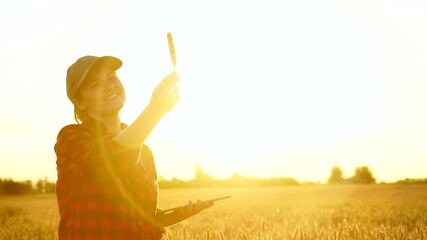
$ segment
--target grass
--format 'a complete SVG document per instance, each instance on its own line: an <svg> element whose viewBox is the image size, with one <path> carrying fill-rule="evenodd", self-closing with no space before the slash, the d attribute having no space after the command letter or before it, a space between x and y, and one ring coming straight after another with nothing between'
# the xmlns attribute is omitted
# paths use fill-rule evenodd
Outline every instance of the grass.
<svg viewBox="0 0 427 240"><path fill-rule="evenodd" d="M57 231L59 216L56 203L56 197L53 195L29 195L27 196L0 196L0 239L4 240L33 239L56 239L57 237L56 231Z"/></svg>
<svg viewBox="0 0 427 240"><path fill-rule="evenodd" d="M189 199L206 199L226 195L233 195L230 199L216 202L214 207L206 210L199 214L176 225L169 227L163 239L171 240L220 239L256 239L260 240L275 239L366 239L427 239L427 185L418 185L324 186L290 187L260 188L185 189L161 190L159 207L167 208L183 204ZM0 239L56 239L56 231L59 219L55 195L34 195L28 196L0 197Z"/></svg>

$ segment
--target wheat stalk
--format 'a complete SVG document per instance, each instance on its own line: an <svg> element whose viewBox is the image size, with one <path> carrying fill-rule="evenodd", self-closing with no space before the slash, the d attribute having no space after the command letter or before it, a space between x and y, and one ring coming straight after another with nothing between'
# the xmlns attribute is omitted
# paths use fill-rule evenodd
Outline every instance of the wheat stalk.
<svg viewBox="0 0 427 240"><path fill-rule="evenodd" d="M169 31L167 34L167 35L169 47L171 60L174 68L174 72L175 71L176 63L176 57L174 45L172 35Z"/></svg>

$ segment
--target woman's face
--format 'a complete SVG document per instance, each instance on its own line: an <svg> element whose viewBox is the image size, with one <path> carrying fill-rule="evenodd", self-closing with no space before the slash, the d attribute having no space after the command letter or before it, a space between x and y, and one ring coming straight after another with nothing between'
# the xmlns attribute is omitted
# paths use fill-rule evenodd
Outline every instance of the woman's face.
<svg viewBox="0 0 427 240"><path fill-rule="evenodd" d="M75 102L75 105L81 110L86 112L89 116L102 118L107 116L118 115L119 111L124 105L126 98L125 92L122 83L118 78L114 70L106 66L101 65L91 70L86 77L85 81L80 88L78 97Z"/></svg>

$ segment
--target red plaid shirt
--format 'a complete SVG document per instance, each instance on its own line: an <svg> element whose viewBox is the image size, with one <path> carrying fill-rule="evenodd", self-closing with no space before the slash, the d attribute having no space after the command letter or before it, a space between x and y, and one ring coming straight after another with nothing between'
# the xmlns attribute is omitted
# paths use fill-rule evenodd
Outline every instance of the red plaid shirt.
<svg viewBox="0 0 427 240"><path fill-rule="evenodd" d="M81 240L100 239L162 239L162 228L156 228L153 219L157 210L157 198L158 194L157 175L151 150L145 145L139 150L128 150L111 139L115 136L107 133L103 124L92 119L80 124L74 124L66 126L60 130L54 149L57 157L57 168L58 178L56 192L61 220L59 225L58 234L60 240L77 239ZM127 127L123 123L122 128Z"/></svg>

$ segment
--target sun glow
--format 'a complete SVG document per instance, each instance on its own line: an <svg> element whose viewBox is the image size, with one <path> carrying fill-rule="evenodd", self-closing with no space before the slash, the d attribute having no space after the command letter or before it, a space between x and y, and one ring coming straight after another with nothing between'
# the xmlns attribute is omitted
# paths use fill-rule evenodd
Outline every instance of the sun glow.
<svg viewBox="0 0 427 240"><path fill-rule="evenodd" d="M425 177L426 144L426 106L427 75L425 64L427 33L426 4L421 1L351 1L344 3L333 1L286 1L278 5L273 1L232 2L223 0L207 3L185 0L166 3L126 1L120 2L78 1L72 6L46 1L0 8L0 24L4 33L1 65L5 66L3 76L5 82L0 106L7 116L2 118L1 131L6 134L1 140L7 143L9 134L22 136L23 129L28 130L25 144L31 144L34 136L41 140L43 155L31 147L31 155L43 156L44 170L52 179L56 176L52 146L59 128L72 122L72 106L65 95L65 69L77 58L88 54L117 56L125 63L118 73L127 91L127 101L122 113L123 121L130 124L149 102L151 92L160 80L174 69L171 62L166 34L172 32L176 53L176 70L181 76L181 101L173 111L164 117L147 141L155 154L160 177L192 178L195 163L214 176L227 177L234 172L258 176L290 176L303 180L325 180L332 166L337 165L349 170L361 164L370 165L378 179L391 180L408 177ZM1 151L0 176L9 176L10 171L24 177L29 174L10 165L7 159L21 159L21 163L30 167L36 163L27 157L30 151L20 155L12 148L7 147Z"/></svg>

